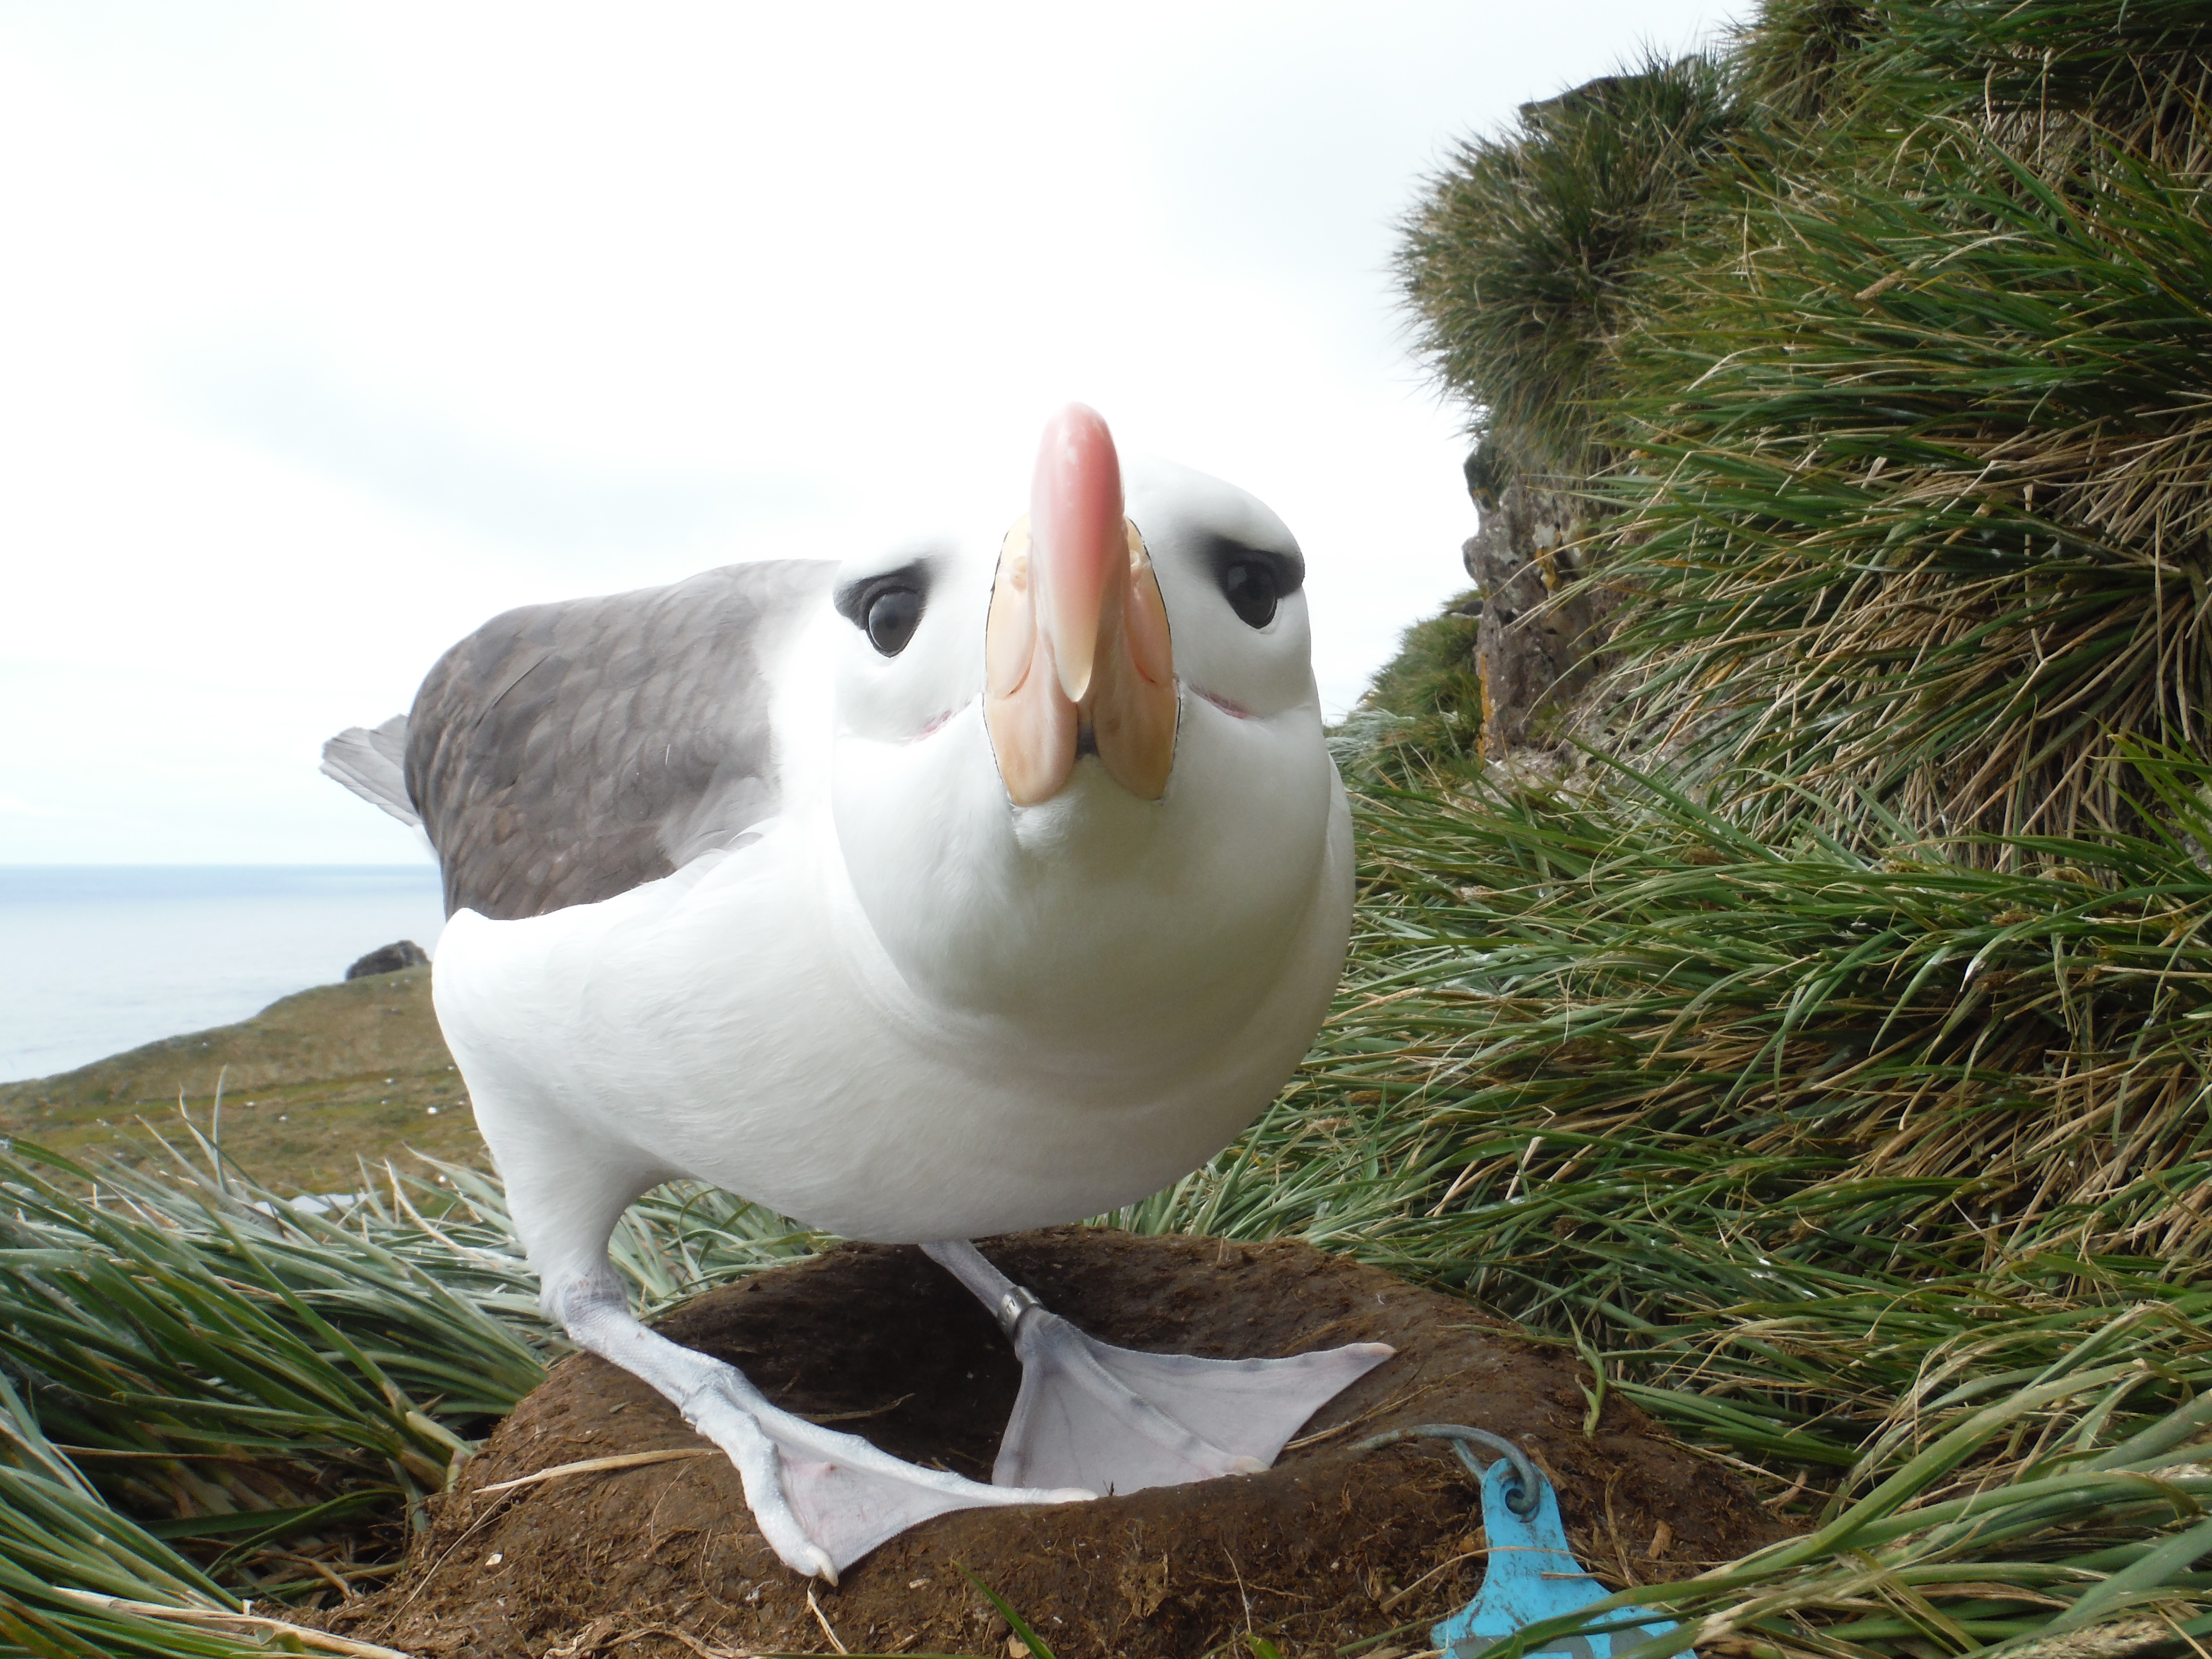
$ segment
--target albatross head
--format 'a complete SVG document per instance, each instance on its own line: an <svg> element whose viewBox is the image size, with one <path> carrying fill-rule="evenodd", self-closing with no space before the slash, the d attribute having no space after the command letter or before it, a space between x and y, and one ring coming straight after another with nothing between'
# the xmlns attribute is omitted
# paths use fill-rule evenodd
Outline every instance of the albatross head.
<svg viewBox="0 0 2212 1659"><path fill-rule="evenodd" d="M1144 462L1124 471L1104 421L1079 404L1054 417L1041 445L1029 507L991 547L938 547L845 567L835 601L846 626L839 648L832 808L845 870L872 928L908 981L944 1002L1034 1018L1066 1009L1175 1023L1195 982L1256 983L1310 923L1317 896L1331 908L1349 877L1340 838L1342 793L1322 740L1298 544L1271 510L1233 486L1177 466Z"/></svg>

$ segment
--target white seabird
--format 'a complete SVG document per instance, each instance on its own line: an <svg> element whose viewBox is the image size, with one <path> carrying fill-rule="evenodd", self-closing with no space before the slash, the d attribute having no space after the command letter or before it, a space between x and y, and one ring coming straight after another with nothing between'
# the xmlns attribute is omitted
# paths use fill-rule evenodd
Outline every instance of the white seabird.
<svg viewBox="0 0 2212 1659"><path fill-rule="evenodd" d="M1030 507L994 550L933 544L842 564L791 562L730 566L662 589L510 611L452 647L430 672L409 715L331 740L324 769L428 834L440 857L450 915L434 967L434 1001L553 1316L578 1344L649 1382L737 1463L760 1529L787 1565L827 1577L919 1520L963 1506L1070 1500L1266 1467L1313 1410L1392 1352L1371 1343L1277 1360L1212 1361L1109 1347L1046 1311L964 1240L1085 1218L1145 1197L1203 1164L1263 1111L1307 1049L1340 972L1352 905L1349 809L1322 738L1298 545L1273 512L1229 484L1164 465L1133 473L1126 514L1120 462L1103 421L1073 404L1046 429ZM648 1331L630 1312L605 1250L622 1211L652 1186L680 1176L711 1182L831 1233L921 1246L996 1311L1025 1369L990 1486L917 1467L775 1408L737 1370Z"/></svg>

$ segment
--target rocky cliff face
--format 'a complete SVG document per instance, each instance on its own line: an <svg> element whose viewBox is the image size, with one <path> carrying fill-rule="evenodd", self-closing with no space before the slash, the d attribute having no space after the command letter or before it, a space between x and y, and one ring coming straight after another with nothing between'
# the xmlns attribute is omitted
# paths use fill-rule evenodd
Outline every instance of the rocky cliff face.
<svg viewBox="0 0 2212 1659"><path fill-rule="evenodd" d="M1484 505L1486 492L1475 491L1481 527L1462 548L1466 568L1485 597L1477 653L1482 686L1482 753L1493 761L1524 747L1547 747L1561 712L1570 708L1604 669L1601 652L1613 605L1609 594L1589 590L1562 600L1559 596L1585 569L1576 544L1585 526L1573 498L1516 481Z"/></svg>

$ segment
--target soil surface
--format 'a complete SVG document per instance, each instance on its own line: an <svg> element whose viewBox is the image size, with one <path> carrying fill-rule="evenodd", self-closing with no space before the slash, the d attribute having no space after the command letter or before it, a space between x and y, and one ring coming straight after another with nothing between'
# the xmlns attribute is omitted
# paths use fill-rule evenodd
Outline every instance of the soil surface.
<svg viewBox="0 0 2212 1659"><path fill-rule="evenodd" d="M1593 1435L1577 1360L1516 1340L1468 1305L1291 1241L1256 1245L1069 1227L983 1241L987 1256L1090 1332L1123 1346L1225 1358L1280 1355L1355 1340L1386 1340L1400 1352L1319 1412L1271 1471L1061 1506L963 1510L912 1529L848 1570L840 1586L803 1580L780 1565L752 1525L736 1471L642 1382L587 1354L563 1360L465 1467L399 1577L377 1595L324 1615L333 1630L420 1654L568 1659L833 1652L872 1653L1004 1654L1008 1626L962 1572L963 1565L1027 1619L1062 1659L1189 1659L1255 1632L1296 1656L1407 1627L1404 1645L1425 1648L1427 1623L1465 1604L1480 1585L1484 1555L1477 1488L1445 1444L1424 1441L1356 1456L1348 1445L1379 1430L1429 1421L1463 1422L1513 1437L1554 1480L1571 1539L1584 1563L1609 1584L1685 1577L1785 1532L1719 1468L1672 1443L1633 1407L1608 1395ZM852 1244L696 1298L659 1322L668 1336L738 1364L785 1409L847 1427L895 1454L986 1479L1018 1385L1018 1368L989 1313L915 1249ZM690 1447L712 1454L553 1480L487 1495L483 1488L586 1458Z"/></svg>

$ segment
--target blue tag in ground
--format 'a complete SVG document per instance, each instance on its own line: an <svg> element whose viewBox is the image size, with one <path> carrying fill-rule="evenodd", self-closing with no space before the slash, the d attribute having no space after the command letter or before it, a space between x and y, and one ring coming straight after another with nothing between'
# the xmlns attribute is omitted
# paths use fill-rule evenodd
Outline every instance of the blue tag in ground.
<svg viewBox="0 0 2212 1659"><path fill-rule="evenodd" d="M1431 1642L1451 1659L1469 1659L1534 1623L1574 1613L1612 1594L1583 1570L1568 1546L1553 1487L1539 1475L1535 1479L1535 1503L1528 1516L1515 1513L1508 1500L1522 1486L1511 1462L1501 1458L1481 1478L1483 1521L1488 1549L1484 1582L1475 1599L1461 1612L1431 1629ZM1526 1658L1558 1655L1559 1659L1605 1659L1679 1627L1672 1621L1662 1620L1600 1634L1559 1638Z"/></svg>

